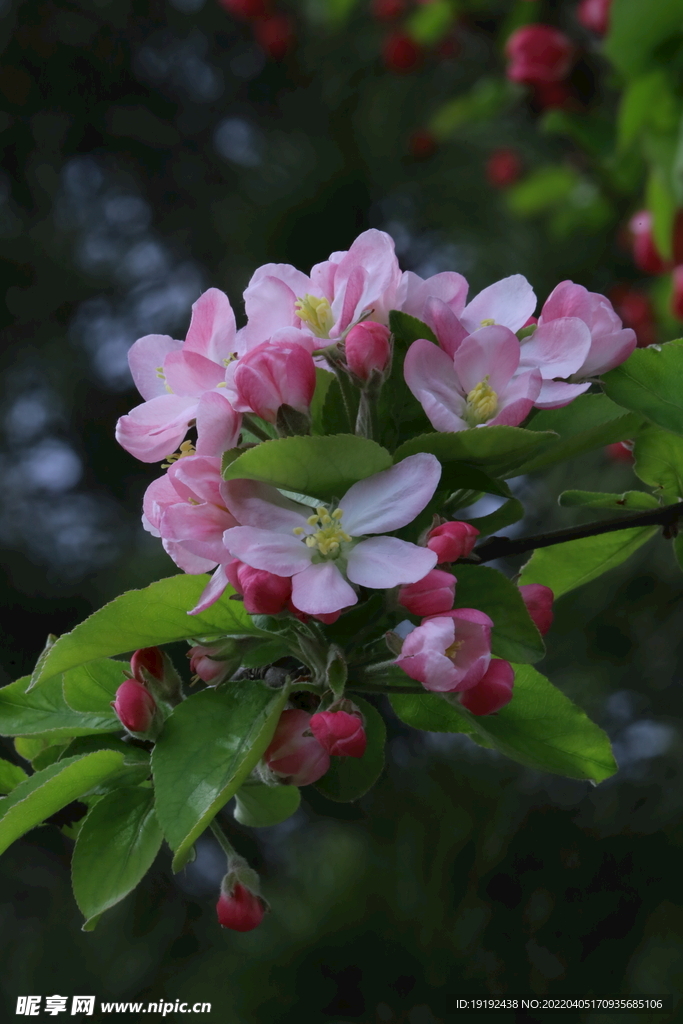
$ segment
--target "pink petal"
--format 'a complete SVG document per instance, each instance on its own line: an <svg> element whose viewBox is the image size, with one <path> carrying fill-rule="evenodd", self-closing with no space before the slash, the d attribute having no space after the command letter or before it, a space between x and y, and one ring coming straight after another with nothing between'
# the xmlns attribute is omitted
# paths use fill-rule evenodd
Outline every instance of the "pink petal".
<svg viewBox="0 0 683 1024"><path fill-rule="evenodd" d="M365 311L361 301L367 289L368 274L362 266L356 266L351 272L343 292L343 302L339 316L331 332L331 336L338 336L344 331Z"/></svg>
<svg viewBox="0 0 683 1024"><path fill-rule="evenodd" d="M591 334L586 324L578 317L564 317L546 322L538 326L536 330L521 346L521 357L520 366L526 369L538 367L544 379L565 378L576 372L582 366L591 348Z"/></svg>
<svg viewBox="0 0 683 1024"><path fill-rule="evenodd" d="M460 321L446 303L437 298L429 298L425 305L423 318L435 333L440 345L449 356L453 356L468 333Z"/></svg>
<svg viewBox="0 0 683 1024"><path fill-rule="evenodd" d="M223 594L228 584L224 565L219 565L206 587L202 593L197 604L188 614L194 615L199 614L215 603Z"/></svg>
<svg viewBox="0 0 683 1024"><path fill-rule="evenodd" d="M220 455L237 444L241 429L242 417L234 409L222 391L208 391L203 394L198 403L196 416L197 436L196 451L203 455Z"/></svg>
<svg viewBox="0 0 683 1024"><path fill-rule="evenodd" d="M441 474L441 466L436 456L426 453L418 453L407 458L393 467L354 484L339 502L344 514L342 522L344 530L353 536L390 532L410 523L428 503L436 490Z"/></svg>
<svg viewBox="0 0 683 1024"><path fill-rule="evenodd" d="M125 450L143 462L156 462L165 458L176 450L185 437L190 421L194 418L196 410L196 399L167 394L152 399L131 410L129 414L120 418L116 427L116 438Z"/></svg>
<svg viewBox="0 0 683 1024"><path fill-rule="evenodd" d="M584 377L598 375L616 367L626 360L634 350L637 344L636 333L631 328L620 330L613 334L598 336L593 336L593 341L590 352L577 374Z"/></svg>
<svg viewBox="0 0 683 1024"><path fill-rule="evenodd" d="M188 574L199 574L212 571L216 566L216 560L203 558L188 551L182 543L166 539L162 539L162 544L164 549L178 567Z"/></svg>
<svg viewBox="0 0 683 1024"><path fill-rule="evenodd" d="M305 570L294 575L292 579L292 602L298 610L312 615L333 613L356 603L358 599L354 590L344 579L339 570L332 561L309 565Z"/></svg>
<svg viewBox="0 0 683 1024"><path fill-rule="evenodd" d="M268 571L280 576L292 576L303 571L310 565L313 552L297 537L280 533L274 531L247 526L240 526L225 531L223 539L229 553L254 568Z"/></svg>
<svg viewBox="0 0 683 1024"><path fill-rule="evenodd" d="M169 505L177 503L181 499L169 475L165 474L148 485L143 498L143 527L154 536L160 537L159 523L164 510Z"/></svg>
<svg viewBox="0 0 683 1024"><path fill-rule="evenodd" d="M184 352L193 352L223 366L234 350L235 332L235 317L228 297L217 288L210 288L198 298L192 308L192 318L184 346Z"/></svg>
<svg viewBox="0 0 683 1024"><path fill-rule="evenodd" d="M135 385L144 399L148 400L168 393L163 370L165 360L170 353L181 348L182 342L175 340L168 336L156 335L148 335L137 340L131 347L128 353L128 360L130 369Z"/></svg>
<svg viewBox="0 0 683 1024"><path fill-rule="evenodd" d="M214 362L195 352L183 350L170 353L167 357L164 366L164 371L168 385L173 393L182 396L199 396L204 392L212 389L222 382L225 376L225 367Z"/></svg>
<svg viewBox="0 0 683 1024"><path fill-rule="evenodd" d="M489 386L498 394L508 383L518 367L520 358L520 343L514 334L507 328L500 326L483 327L469 336L460 344L453 358L453 365L464 394L468 393L487 377Z"/></svg>
<svg viewBox="0 0 683 1024"><path fill-rule="evenodd" d="M391 588L403 584L414 583L421 579L436 565L437 555L429 549L392 537L382 536L368 539L355 546L347 558L347 574L349 579L356 584L375 589Z"/></svg>
<svg viewBox="0 0 683 1024"><path fill-rule="evenodd" d="M297 503L285 497L275 487L252 480L238 479L225 482L221 485L221 492L225 504L231 511L240 524L271 531L279 531L291 536L294 528L307 526L306 521L313 511L309 506Z"/></svg>
<svg viewBox="0 0 683 1024"><path fill-rule="evenodd" d="M310 281L306 276L288 265L269 264L259 269L253 276L244 294L245 306L248 322L241 334L246 350L267 340L280 328L301 325L295 310L296 300L311 292Z"/></svg>
<svg viewBox="0 0 683 1024"><path fill-rule="evenodd" d="M346 302L346 288L357 288L354 272L360 267L363 271L364 286L356 301L354 319L361 315L364 309L373 308L372 319L382 322L386 321L389 308L395 307L395 297L401 275L396 257L393 239L387 233L371 228L361 234L339 261L334 278L334 299L332 303L332 311L338 324L342 322L342 315Z"/></svg>
<svg viewBox="0 0 683 1024"><path fill-rule="evenodd" d="M163 537L183 544L186 550L193 554L216 563L221 563L227 560L227 552L222 540L224 532L234 526L235 520L228 512L208 503L197 505L179 503L168 507L162 516L160 530Z"/></svg>
<svg viewBox="0 0 683 1024"><path fill-rule="evenodd" d="M586 391L590 386L590 382L582 384L572 384L559 381L543 381L540 391L533 404L538 408L558 408L567 405L575 398Z"/></svg>
<svg viewBox="0 0 683 1024"><path fill-rule="evenodd" d="M513 378L506 387L499 394L499 410L496 416L487 425L501 425L516 426L524 420L531 410L543 384L539 369L534 369Z"/></svg>
<svg viewBox="0 0 683 1024"><path fill-rule="evenodd" d="M448 306L456 317L464 310L468 289L468 283L462 275L454 272L443 272L424 280L411 271L407 271L402 276L397 295L397 308L419 319L426 320L425 305L429 299L439 300Z"/></svg>
<svg viewBox="0 0 683 1024"><path fill-rule="evenodd" d="M465 308L460 318L465 326L470 332L478 330L482 325L482 321L493 319L495 323L505 326L514 332L520 329L533 314L536 306L536 297L530 284L522 275L516 274L501 280L489 286L479 293Z"/></svg>
<svg viewBox="0 0 683 1024"><path fill-rule="evenodd" d="M460 414L464 413L465 403L454 368L452 359L444 351L425 339L419 339L411 345L406 355L404 363L404 376L409 389L422 406L428 418L436 430L445 432L466 429L468 424L462 419Z"/></svg>
<svg viewBox="0 0 683 1024"><path fill-rule="evenodd" d="M193 501L208 502L222 507L223 502L220 490L221 481L220 468L220 458L203 456L189 456L178 460L169 469L167 474L169 482L176 492L175 503L182 499L185 503Z"/></svg>
<svg viewBox="0 0 683 1024"><path fill-rule="evenodd" d="M606 297L597 293L592 293L582 286L569 281L564 281L557 285L544 304L539 321L539 325L562 317L578 317L586 323L594 338L603 334L612 334L621 329L621 320Z"/></svg>

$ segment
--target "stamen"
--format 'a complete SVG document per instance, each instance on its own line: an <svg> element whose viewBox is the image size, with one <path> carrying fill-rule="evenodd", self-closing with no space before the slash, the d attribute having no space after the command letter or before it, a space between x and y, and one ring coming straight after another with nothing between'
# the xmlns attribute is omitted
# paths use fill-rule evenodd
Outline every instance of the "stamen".
<svg viewBox="0 0 683 1024"><path fill-rule="evenodd" d="M491 326L495 326L495 319L490 318L480 320L480 326L484 327Z"/></svg>
<svg viewBox="0 0 683 1024"><path fill-rule="evenodd" d="M192 442L188 440L180 444L179 452L166 456L167 462L161 464L161 468L169 468L175 462L185 457L194 455L196 454L196 450Z"/></svg>
<svg viewBox="0 0 683 1024"><path fill-rule="evenodd" d="M477 384L467 395L467 404L464 417L470 426L476 426L489 420L495 416L498 409L498 394L488 385L489 375Z"/></svg>
<svg viewBox="0 0 683 1024"><path fill-rule="evenodd" d="M307 518L307 525L316 528L315 532L302 538L309 548L316 548L322 557L336 558L341 552L341 543L352 543L352 537L342 529L340 521L343 515L343 510L337 509L331 513L324 505L319 505L316 510L317 514L313 514ZM293 534L300 537L305 533L304 527L294 527Z"/></svg>
<svg viewBox="0 0 683 1024"><path fill-rule="evenodd" d="M314 335L321 338L329 339L329 332L334 323L334 319L329 302L326 298L322 298L307 294L302 298L298 298L295 304L295 312L301 321L308 324Z"/></svg>

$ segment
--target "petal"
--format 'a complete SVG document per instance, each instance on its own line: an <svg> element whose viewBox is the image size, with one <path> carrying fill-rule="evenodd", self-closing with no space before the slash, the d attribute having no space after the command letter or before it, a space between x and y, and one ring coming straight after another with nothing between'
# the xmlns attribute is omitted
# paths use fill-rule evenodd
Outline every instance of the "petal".
<svg viewBox="0 0 683 1024"><path fill-rule="evenodd" d="M392 537L383 536L370 538L356 545L348 556L347 565L347 577L354 583L374 589L383 589L415 582L421 579L436 565L437 555L429 549Z"/></svg>
<svg viewBox="0 0 683 1024"><path fill-rule="evenodd" d="M583 364L591 348L591 334L586 324L578 317L563 317L539 325L534 333L522 343L520 367L527 369L538 366L544 379L565 378L576 372Z"/></svg>
<svg viewBox="0 0 683 1024"><path fill-rule="evenodd" d="M360 266L356 266L350 274L343 292L343 302L339 316L331 332L331 336L338 336L358 318L364 310L362 306L362 299L367 289L368 273Z"/></svg>
<svg viewBox="0 0 683 1024"><path fill-rule="evenodd" d="M468 393L487 377L491 388L498 393L506 386L518 367L520 356L520 343L514 334L507 328L500 326L483 327L469 336L460 344L453 358L454 369L464 393Z"/></svg>
<svg viewBox="0 0 683 1024"><path fill-rule="evenodd" d="M533 404L538 408L558 408L567 405L575 398L586 391L590 386L590 381L583 384L573 384L560 381L543 381L540 391Z"/></svg>
<svg viewBox="0 0 683 1024"><path fill-rule="evenodd" d="M426 322L425 305L429 299L439 300L448 306L457 317L464 310L468 288L468 283L462 275L454 272L443 272L424 280L413 272L407 271L402 276L397 295L397 308Z"/></svg>
<svg viewBox="0 0 683 1024"><path fill-rule="evenodd" d="M404 376L409 389L422 406L428 418L436 430L445 432L466 429L467 425L460 415L464 410L465 402L454 368L452 359L444 351L425 339L419 339L410 346L404 361Z"/></svg>
<svg viewBox="0 0 683 1024"><path fill-rule="evenodd" d="M147 400L168 393L163 372L163 368L166 357L172 352L181 348L182 342L175 340L168 336L158 335L148 335L137 340L131 347L128 353L128 360L131 373L135 384L142 397Z"/></svg>
<svg viewBox="0 0 683 1024"><path fill-rule="evenodd" d="M279 265L271 264L259 269L254 275L244 293L245 307L248 319L248 323L241 333L246 349L268 340L278 330L285 327L298 327L300 323L295 310L296 300L311 292L310 281L306 276L288 265Z"/></svg>
<svg viewBox="0 0 683 1024"><path fill-rule="evenodd" d="M168 474L165 474L148 485L143 498L143 524L146 530L156 536L160 536L158 530L161 517L166 507L181 500L178 492Z"/></svg>
<svg viewBox="0 0 683 1024"><path fill-rule="evenodd" d="M482 321L493 319L495 323L505 326L514 332L520 329L533 314L536 306L536 296L529 282L522 275L516 274L499 281L482 290L465 308L461 316L462 323L470 332L482 327Z"/></svg>
<svg viewBox="0 0 683 1024"><path fill-rule="evenodd" d="M191 321L184 347L186 353L193 352L223 366L235 349L235 317L228 297L221 291L215 288L210 288L200 296L193 305Z"/></svg>
<svg viewBox="0 0 683 1024"><path fill-rule="evenodd" d="M154 462L162 460L175 451L186 435L190 421L194 418L197 404L195 399L175 395L165 394L132 409L129 414L120 418L116 427L116 439L133 456L144 462Z"/></svg>
<svg viewBox="0 0 683 1024"><path fill-rule="evenodd" d="M216 563L220 563L226 560L226 549L223 543L223 533L234 526L235 522L228 512L207 503L196 506L184 503L179 503L168 507L161 518L160 531L165 539L182 543L189 552Z"/></svg>
<svg viewBox="0 0 683 1024"><path fill-rule="evenodd" d="M544 304L539 320L540 324L562 317L578 317L586 323L594 338L603 334L612 334L621 329L621 321L608 299L599 293L592 293L582 286L567 280L558 284Z"/></svg>
<svg viewBox="0 0 683 1024"><path fill-rule="evenodd" d="M228 584L224 565L219 565L206 587L202 593L197 604L188 614L194 615L199 614L215 603L223 594Z"/></svg>
<svg viewBox="0 0 683 1024"><path fill-rule="evenodd" d="M389 469L374 475L353 485L339 503L344 513L343 528L353 536L390 532L409 524L428 503L436 490L441 474L441 467L437 457L427 453L418 453L407 458Z"/></svg>
<svg viewBox="0 0 683 1024"><path fill-rule="evenodd" d="M425 304L424 311L424 319L435 333L440 345L449 356L453 357L458 348L468 333L460 321L447 304L437 298L429 298Z"/></svg>
<svg viewBox="0 0 683 1024"><path fill-rule="evenodd" d="M224 531L223 540L230 554L254 568L268 571L280 576L292 576L303 571L311 564L312 552L300 539L294 536L248 526L241 526Z"/></svg>
<svg viewBox="0 0 683 1024"><path fill-rule="evenodd" d="M603 373L618 366L628 358L634 350L637 344L636 333L630 328L617 331L616 333L597 337L594 334L591 349L584 363L578 371L577 376L591 376Z"/></svg>
<svg viewBox="0 0 683 1024"><path fill-rule="evenodd" d="M225 504L242 525L273 531L280 531L291 536L294 528L307 526L306 521L313 511L310 506L297 503L285 497L275 487L255 481L239 479L225 482L221 485L221 492Z"/></svg>
<svg viewBox="0 0 683 1024"><path fill-rule="evenodd" d="M168 479L176 493L175 503L181 500L186 503L192 501L208 502L220 506L224 506L220 490L221 481L220 468L220 461L219 457L195 456L188 456L176 461L168 470Z"/></svg>
<svg viewBox="0 0 683 1024"><path fill-rule="evenodd" d="M195 352L181 351L175 351L168 355L164 364L164 371L168 385L173 393L182 396L199 396L206 391L211 390L225 380L225 367L214 362Z"/></svg>
<svg viewBox="0 0 683 1024"><path fill-rule="evenodd" d="M165 551L170 556L177 566L185 572L191 574L199 574L212 571L216 566L216 559L207 559L189 552L185 547L183 543L164 539L162 543Z"/></svg>
<svg viewBox="0 0 683 1024"><path fill-rule="evenodd" d="M513 378L508 385L499 395L499 410L496 416L487 425L501 425L516 426L524 420L530 411L540 391L543 382L539 370L535 369Z"/></svg>
<svg viewBox="0 0 683 1024"><path fill-rule="evenodd" d="M311 615L332 613L357 603L358 598L353 588L349 585L333 562L324 562L316 564L310 564L305 570L294 575L292 579L292 601L297 609Z"/></svg>
<svg viewBox="0 0 683 1024"><path fill-rule="evenodd" d="M358 317L365 309L373 308L372 320L385 322L390 308L395 307L395 297L401 276L393 240L387 233L371 228L359 235L350 248L339 260L334 277L334 299L331 307L337 323L341 323L344 309L350 307L345 298L347 288L357 288L357 278L353 273L360 267L363 271L363 288L356 300L354 318Z"/></svg>
<svg viewBox="0 0 683 1024"><path fill-rule="evenodd" d="M236 445L240 434L242 418L231 405L226 395L219 390L204 392L198 403L196 416L197 438L196 451L202 455L217 456Z"/></svg>

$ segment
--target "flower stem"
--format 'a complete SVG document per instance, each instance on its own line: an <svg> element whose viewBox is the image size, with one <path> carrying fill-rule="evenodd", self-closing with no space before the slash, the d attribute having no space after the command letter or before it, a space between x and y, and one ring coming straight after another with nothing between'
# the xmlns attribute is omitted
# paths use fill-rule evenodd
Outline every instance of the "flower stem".
<svg viewBox="0 0 683 1024"><path fill-rule="evenodd" d="M230 843L219 825L214 818L210 824L210 828L229 860L240 857L239 856Z"/></svg>

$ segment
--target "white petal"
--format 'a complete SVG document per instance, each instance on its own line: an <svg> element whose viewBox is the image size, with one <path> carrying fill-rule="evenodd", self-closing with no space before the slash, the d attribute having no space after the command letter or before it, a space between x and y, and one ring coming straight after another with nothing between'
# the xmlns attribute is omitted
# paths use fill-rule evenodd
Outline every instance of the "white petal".
<svg viewBox="0 0 683 1024"><path fill-rule="evenodd" d="M358 598L354 590L345 580L333 562L323 562L309 565L304 571L295 575L292 580L292 602L297 609L308 614L330 614L357 603Z"/></svg>
<svg viewBox="0 0 683 1024"><path fill-rule="evenodd" d="M418 453L407 458L397 465L353 485L339 503L344 513L342 524L344 530L353 536L390 532L408 524L425 508L436 490L441 474L441 467L437 457L428 453Z"/></svg>
<svg viewBox="0 0 683 1024"><path fill-rule="evenodd" d="M227 507L241 524L266 530L282 532L290 535L295 527L306 527L306 518L312 514L312 508L294 502L283 496L275 487L252 480L240 479L221 483L221 493Z"/></svg>
<svg viewBox="0 0 683 1024"><path fill-rule="evenodd" d="M415 582L421 579L436 565L437 555L429 549L392 537L374 537L357 544L348 557L347 574L351 581L360 585L375 589L382 589Z"/></svg>
<svg viewBox="0 0 683 1024"><path fill-rule="evenodd" d="M264 570L282 576L289 577L306 569L311 564L312 552L299 538L268 530L246 527L233 527L223 533L223 541L230 554L254 568Z"/></svg>

